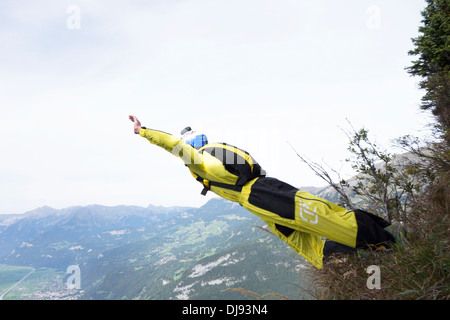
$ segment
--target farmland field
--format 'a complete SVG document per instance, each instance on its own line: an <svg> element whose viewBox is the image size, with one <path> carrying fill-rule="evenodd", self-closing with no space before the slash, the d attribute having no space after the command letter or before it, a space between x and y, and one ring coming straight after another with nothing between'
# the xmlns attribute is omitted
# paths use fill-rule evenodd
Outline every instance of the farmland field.
<svg viewBox="0 0 450 320"><path fill-rule="evenodd" d="M4 265L0 265L0 295L3 300L35 300L58 299L66 299L73 298L76 292L67 289L64 281L65 273L51 268L40 268L35 270L31 267L27 267ZM17 282L23 279L24 280L19 283Z"/></svg>
<svg viewBox="0 0 450 320"><path fill-rule="evenodd" d="M12 266L0 264L0 294L1 294L16 283L25 276L33 270L34 269L30 267Z"/></svg>

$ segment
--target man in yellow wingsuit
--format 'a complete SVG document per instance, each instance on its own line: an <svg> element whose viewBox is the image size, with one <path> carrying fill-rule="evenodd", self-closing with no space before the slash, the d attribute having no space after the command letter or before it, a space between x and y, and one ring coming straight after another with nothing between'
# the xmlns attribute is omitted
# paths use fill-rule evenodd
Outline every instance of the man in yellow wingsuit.
<svg viewBox="0 0 450 320"><path fill-rule="evenodd" d="M182 136L178 137L164 132L143 127L136 116L130 115L130 120L134 122L134 133L144 137L150 142L181 158L195 179L203 185L203 196L209 190L226 199L237 202L249 211L259 217L266 223L273 233L283 240L296 252L304 257L317 268L323 268L323 257L334 252L350 252L356 248L363 248L383 246L387 247L395 241L393 235L384 229L389 223L378 217L362 210L350 211L326 200L300 190L280 180L266 176L260 165L245 151L224 143L208 143L205 135L195 133L189 126L181 132Z"/></svg>

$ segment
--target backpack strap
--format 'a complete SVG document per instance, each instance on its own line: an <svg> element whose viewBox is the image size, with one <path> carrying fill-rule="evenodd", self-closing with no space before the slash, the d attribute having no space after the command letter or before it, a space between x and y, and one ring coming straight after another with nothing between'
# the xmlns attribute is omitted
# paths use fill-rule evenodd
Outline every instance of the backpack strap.
<svg viewBox="0 0 450 320"><path fill-rule="evenodd" d="M196 180L203 184L204 187L202 191L201 190L201 194L205 196L210 188L211 182L209 180L205 179L204 179L196 174L191 170L190 171L192 175L193 175Z"/></svg>
<svg viewBox="0 0 450 320"><path fill-rule="evenodd" d="M210 189L211 186L214 186L222 188L240 192L242 191L242 186L221 183L204 179L196 174L190 170L191 174L193 175L196 180L203 184L204 188L201 192L201 194L205 196Z"/></svg>

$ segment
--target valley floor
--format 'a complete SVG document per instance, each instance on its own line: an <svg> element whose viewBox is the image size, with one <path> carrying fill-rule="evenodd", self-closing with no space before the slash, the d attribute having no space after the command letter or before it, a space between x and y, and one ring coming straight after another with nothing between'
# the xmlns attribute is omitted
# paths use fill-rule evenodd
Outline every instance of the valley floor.
<svg viewBox="0 0 450 320"><path fill-rule="evenodd" d="M71 300L80 298L80 293L76 290L69 290L64 280L65 275L64 272L49 268L43 268L35 269L30 267L26 267L5 265L0 265L0 300ZM24 272L29 272L24 276L22 276Z"/></svg>

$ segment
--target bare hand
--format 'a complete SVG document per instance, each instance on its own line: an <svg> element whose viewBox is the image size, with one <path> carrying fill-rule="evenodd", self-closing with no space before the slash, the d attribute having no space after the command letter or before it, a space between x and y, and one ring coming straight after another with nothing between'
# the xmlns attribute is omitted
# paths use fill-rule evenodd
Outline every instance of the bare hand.
<svg viewBox="0 0 450 320"><path fill-rule="evenodd" d="M134 122L134 132L135 134L139 134L141 128L141 124L137 118L137 117L133 115L129 115L129 119L133 122Z"/></svg>

